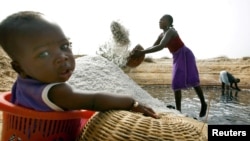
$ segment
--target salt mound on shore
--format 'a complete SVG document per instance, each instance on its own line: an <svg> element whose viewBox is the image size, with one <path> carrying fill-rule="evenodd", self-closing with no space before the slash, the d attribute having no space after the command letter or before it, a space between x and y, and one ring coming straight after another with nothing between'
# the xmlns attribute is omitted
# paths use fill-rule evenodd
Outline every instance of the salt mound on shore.
<svg viewBox="0 0 250 141"><path fill-rule="evenodd" d="M125 94L132 95L136 100L149 106L157 112L172 112L177 114L180 113L176 110L166 108L165 103L156 98L153 98L149 93L144 90L128 76L116 65L110 61L109 61L103 57L99 56L85 56L76 59L76 68L73 74L68 83L74 87L79 90L90 92L99 91L112 93L117 94Z"/></svg>

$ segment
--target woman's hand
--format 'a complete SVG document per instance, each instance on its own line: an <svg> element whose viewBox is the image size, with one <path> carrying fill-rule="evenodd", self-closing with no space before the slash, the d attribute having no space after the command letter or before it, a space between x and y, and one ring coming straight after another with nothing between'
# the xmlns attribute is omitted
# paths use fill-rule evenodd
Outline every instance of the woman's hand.
<svg viewBox="0 0 250 141"><path fill-rule="evenodd" d="M129 67L136 67L142 63L145 57L145 53L141 51L144 50L142 46L138 44L138 45L135 46L135 47L130 53L127 59L128 60L126 65Z"/></svg>
<svg viewBox="0 0 250 141"><path fill-rule="evenodd" d="M138 58L144 55L146 53L143 52L143 48L139 43L138 46L137 44L131 52L131 55L130 56L134 58Z"/></svg>
<svg viewBox="0 0 250 141"><path fill-rule="evenodd" d="M240 88L236 88L237 91L241 91L241 89Z"/></svg>
<svg viewBox="0 0 250 141"><path fill-rule="evenodd" d="M131 52L131 57L133 57L137 58L143 56L145 54L141 51L143 50L138 50L136 49Z"/></svg>

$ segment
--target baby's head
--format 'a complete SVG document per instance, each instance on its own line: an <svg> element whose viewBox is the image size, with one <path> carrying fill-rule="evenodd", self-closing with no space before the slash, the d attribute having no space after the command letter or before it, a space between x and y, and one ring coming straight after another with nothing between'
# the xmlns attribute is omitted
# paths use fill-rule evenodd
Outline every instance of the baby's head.
<svg viewBox="0 0 250 141"><path fill-rule="evenodd" d="M13 14L9 16L0 23L0 44L5 51L10 57L12 60L12 67L21 77L26 78L31 78L36 79L45 83L62 82L67 81L70 77L75 67L75 62L74 57L71 50L71 44L68 39L64 34L61 28L55 23L50 20L42 14L38 12L28 11L24 11Z"/></svg>

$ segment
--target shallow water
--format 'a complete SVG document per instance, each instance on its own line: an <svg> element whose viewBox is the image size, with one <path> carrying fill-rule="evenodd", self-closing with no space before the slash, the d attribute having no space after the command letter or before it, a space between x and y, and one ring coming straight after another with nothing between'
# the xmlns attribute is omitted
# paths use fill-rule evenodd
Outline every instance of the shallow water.
<svg viewBox="0 0 250 141"><path fill-rule="evenodd" d="M99 91L107 92L120 95L125 95L129 94L134 98L139 101L146 104L158 112L171 112L180 113L176 110L168 109L166 105L171 105L175 106L174 94L169 86L163 85L159 85L139 86L118 67L111 62L104 58L100 56L90 57L92 56L87 56L76 59L76 68L74 73L71 78L68 82L77 89L90 92ZM228 93L223 95L222 96L220 87L203 87L204 95L208 104L208 116L203 118L198 117L200 110L200 103L199 99L195 93L193 89L183 90L182 93L182 114L200 120L209 124L245 124L250 125L250 90L243 90L235 94L235 91L232 91L232 94Z"/></svg>
<svg viewBox="0 0 250 141"><path fill-rule="evenodd" d="M219 124L234 125L238 124L243 125L250 125L250 90L243 90L239 92L233 90L223 95L220 87L216 86L217 87L202 87L204 92L205 99L208 104L208 116L204 117L203 121L207 122L209 124ZM182 90L182 114L184 114L191 117L198 118L199 113L200 109L200 102L198 97L193 89L188 89L186 90ZM162 101L167 105L175 106L175 101L173 92L169 86L161 85L149 85L145 86L140 86L154 97Z"/></svg>

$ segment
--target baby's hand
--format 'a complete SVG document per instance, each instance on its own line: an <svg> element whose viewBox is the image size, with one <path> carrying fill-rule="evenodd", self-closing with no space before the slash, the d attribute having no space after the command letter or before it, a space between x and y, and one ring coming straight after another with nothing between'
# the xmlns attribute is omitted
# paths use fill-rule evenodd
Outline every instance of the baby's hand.
<svg viewBox="0 0 250 141"><path fill-rule="evenodd" d="M134 112L139 112L144 114L142 115L149 116L150 116L154 118L159 119L159 116L154 112L152 108L147 107L140 104L137 106L132 108L131 110Z"/></svg>

